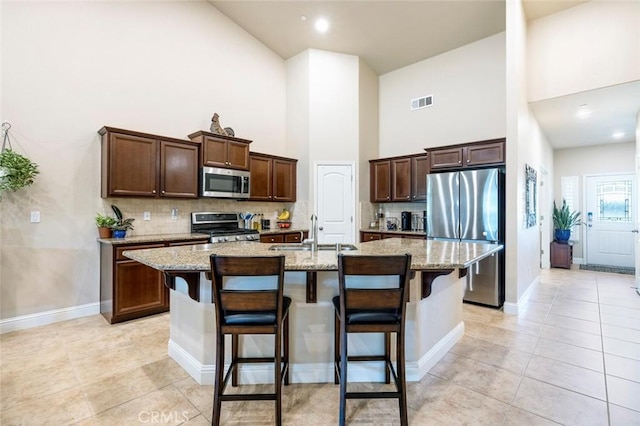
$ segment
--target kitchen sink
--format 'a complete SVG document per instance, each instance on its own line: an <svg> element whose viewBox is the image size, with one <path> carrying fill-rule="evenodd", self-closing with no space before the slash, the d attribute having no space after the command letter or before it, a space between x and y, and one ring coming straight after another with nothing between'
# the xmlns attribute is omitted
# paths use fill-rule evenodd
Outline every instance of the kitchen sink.
<svg viewBox="0 0 640 426"><path fill-rule="evenodd" d="M311 251L311 244L289 243L291 244L282 244L272 245L268 250L279 251ZM336 244L318 244L318 250L327 251L336 250ZM350 251L357 250L357 246L350 244L341 244L341 251Z"/></svg>

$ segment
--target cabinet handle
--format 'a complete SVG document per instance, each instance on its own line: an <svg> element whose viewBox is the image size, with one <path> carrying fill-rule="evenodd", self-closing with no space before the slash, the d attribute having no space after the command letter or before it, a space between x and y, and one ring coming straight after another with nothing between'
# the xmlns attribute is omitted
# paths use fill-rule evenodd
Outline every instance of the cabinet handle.
<svg viewBox="0 0 640 426"><path fill-rule="evenodd" d="M458 164L461 164L463 162L460 160L459 159Z"/></svg>
<svg viewBox="0 0 640 426"><path fill-rule="evenodd" d="M156 194L156 190L152 190L152 193L155 194Z"/></svg>
<svg viewBox="0 0 640 426"><path fill-rule="evenodd" d="M162 193L163 194L167 193L163 190Z"/></svg>
<svg viewBox="0 0 640 426"><path fill-rule="evenodd" d="M410 199L410 196L405 197L408 199Z"/></svg>
<svg viewBox="0 0 640 426"><path fill-rule="evenodd" d="M471 160L467 159L467 163L470 163L470 161Z"/></svg>

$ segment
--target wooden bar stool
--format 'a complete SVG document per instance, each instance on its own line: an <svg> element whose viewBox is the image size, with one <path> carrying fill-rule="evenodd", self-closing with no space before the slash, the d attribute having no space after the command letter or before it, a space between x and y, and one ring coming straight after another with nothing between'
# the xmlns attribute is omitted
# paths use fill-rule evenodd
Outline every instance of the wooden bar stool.
<svg viewBox="0 0 640 426"><path fill-rule="evenodd" d="M275 400L275 418L277 426L282 424L281 395L282 383L289 385L289 363L288 313L292 299L283 296L284 266L284 256L250 257L218 256L214 254L210 257L212 274L213 295L216 317L216 365L212 425L218 425L220 421L221 405L222 401ZM231 375L233 387L237 385L238 366L243 363L265 363L274 362L274 392L254 394L223 394ZM275 339L273 357L239 357L239 336L244 334L273 334ZM225 350L225 335L232 335L232 357L229 369L224 376ZM252 277L272 277L273 285L264 290L264 283L258 285Z"/></svg>
<svg viewBox="0 0 640 426"><path fill-rule="evenodd" d="M338 256L339 280L339 296L332 298L335 309L334 349L335 365L335 384L340 383L340 400L339 425L344 426L346 418L346 399L398 398L401 425L408 425L406 393L405 364L405 315L410 275L411 255L393 256L351 256L342 254ZM347 367L348 361L383 361L385 365L385 382L390 384L390 377L394 379L396 391L374 392L347 392ZM347 337L349 333L384 333L384 355L348 356ZM398 276L398 284L390 288L366 287L366 276ZM396 359L397 373L392 364L390 351L391 333L396 333ZM350 286L348 277L359 276L360 284L356 287Z"/></svg>

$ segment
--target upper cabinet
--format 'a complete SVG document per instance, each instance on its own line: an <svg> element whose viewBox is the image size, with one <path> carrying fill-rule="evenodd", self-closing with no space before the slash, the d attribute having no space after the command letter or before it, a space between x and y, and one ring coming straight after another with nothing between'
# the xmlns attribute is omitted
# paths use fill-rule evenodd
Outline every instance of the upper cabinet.
<svg viewBox="0 0 640 426"><path fill-rule="evenodd" d="M426 199L426 175L429 171L428 155L422 154L423 155L398 157L386 159L374 160L370 160L370 198L371 202L406 202L422 200Z"/></svg>
<svg viewBox="0 0 640 426"><path fill-rule="evenodd" d="M245 170L249 170L249 145L252 141L228 136L224 136L203 131L199 131L188 135L191 140L202 144L201 155L201 166L218 167Z"/></svg>
<svg viewBox="0 0 640 426"><path fill-rule="evenodd" d="M250 168L251 176L250 184L251 188L250 193L250 200L261 201L296 202L297 160L288 158L280 157L257 153L250 153Z"/></svg>
<svg viewBox="0 0 640 426"><path fill-rule="evenodd" d="M444 170L493 165L505 165L505 139L502 138L461 145L451 146L439 148L427 149L430 159L430 168L432 171L437 170Z"/></svg>
<svg viewBox="0 0 640 426"><path fill-rule="evenodd" d="M109 127L104 127L97 132L102 136L101 175L101 194L102 198L120 196L188 198L197 198L198 190L199 144L182 140Z"/></svg>

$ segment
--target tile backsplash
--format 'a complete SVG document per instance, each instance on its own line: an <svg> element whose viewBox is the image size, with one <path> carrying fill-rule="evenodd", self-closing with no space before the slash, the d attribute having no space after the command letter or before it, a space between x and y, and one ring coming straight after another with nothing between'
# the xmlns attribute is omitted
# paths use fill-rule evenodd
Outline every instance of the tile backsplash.
<svg viewBox="0 0 640 426"><path fill-rule="evenodd" d="M308 228L307 202L286 203L240 201L224 199L200 199L194 200L162 199L120 198L108 198L102 200L103 208L102 214L113 215L110 205L114 204L119 207L125 218L134 218L134 229L129 231L129 235L145 235L160 234L189 233L191 225L190 216L192 212L201 211L230 212L241 212L262 213L265 219L271 219L272 228L276 228L277 215L285 208L291 211L292 228ZM178 209L178 214L174 220L171 216L172 209ZM144 221L144 212L150 212L150 220Z"/></svg>

